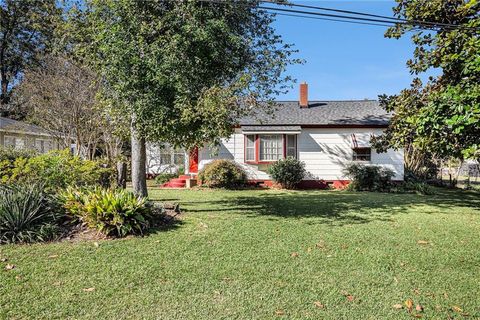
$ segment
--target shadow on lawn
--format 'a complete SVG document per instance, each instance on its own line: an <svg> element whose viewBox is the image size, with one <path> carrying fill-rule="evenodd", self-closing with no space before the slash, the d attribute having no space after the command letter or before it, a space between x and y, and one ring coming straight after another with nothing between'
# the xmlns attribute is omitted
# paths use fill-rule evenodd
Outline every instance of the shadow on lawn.
<svg viewBox="0 0 480 320"><path fill-rule="evenodd" d="M367 223L373 221L390 221L392 216L404 213L418 206L429 205L420 209L422 213L426 213L437 208L450 209L457 207L463 207L480 208L480 193L476 192L443 190L439 189L437 194L433 196L421 196L414 194L389 194L360 192L356 193L350 192L320 192L310 191L275 193L254 193L250 196L243 195L220 200L183 203L192 209L185 210L190 213L201 212L231 212L256 216L269 216L273 219L286 218L296 219L305 218L318 218L314 220L307 220L306 223L329 223L335 225L356 224ZM453 211L445 211L446 214Z"/></svg>

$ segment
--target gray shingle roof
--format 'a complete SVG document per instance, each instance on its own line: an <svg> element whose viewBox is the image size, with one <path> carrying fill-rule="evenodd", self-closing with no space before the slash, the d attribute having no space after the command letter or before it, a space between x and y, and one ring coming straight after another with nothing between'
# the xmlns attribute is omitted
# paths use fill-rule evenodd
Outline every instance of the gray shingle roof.
<svg viewBox="0 0 480 320"><path fill-rule="evenodd" d="M47 130L38 126L19 121L14 120L8 118L0 117L0 131L13 132L18 132L26 134L41 135L51 135Z"/></svg>
<svg viewBox="0 0 480 320"><path fill-rule="evenodd" d="M256 126L241 126L241 129L246 132L274 131L292 132L301 131L301 127L299 126L265 126L260 125Z"/></svg>
<svg viewBox="0 0 480 320"><path fill-rule="evenodd" d="M271 114L261 111L254 116L244 118L240 120L240 125L347 125L369 125L378 126L387 125L392 115L380 107L378 101L372 100L361 100L355 101L309 101L309 108L300 108L298 101L285 101L277 102L276 110Z"/></svg>

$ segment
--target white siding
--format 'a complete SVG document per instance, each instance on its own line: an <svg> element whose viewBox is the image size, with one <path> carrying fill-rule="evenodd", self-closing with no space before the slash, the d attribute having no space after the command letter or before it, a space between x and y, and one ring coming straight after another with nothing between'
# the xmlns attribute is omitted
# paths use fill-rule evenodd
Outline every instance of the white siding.
<svg viewBox="0 0 480 320"><path fill-rule="evenodd" d="M382 131L381 129L343 128L303 128L301 133L298 137L298 159L306 163L306 169L309 173L311 179L336 180L346 180L347 178L342 175L342 171L345 166L351 162L352 156L352 144L351 135L355 134L359 146L369 145L369 142L371 134L379 135ZM244 137L240 129L237 129L230 139L224 139L219 147L214 150L207 148L201 149L199 157L199 170L214 159L227 159L234 160L245 168L249 175L250 179L269 179L266 165L253 165L244 163ZM403 180L403 151L398 151L390 150L385 153L376 153L373 149L370 164L379 165L392 169L396 173L395 180Z"/></svg>

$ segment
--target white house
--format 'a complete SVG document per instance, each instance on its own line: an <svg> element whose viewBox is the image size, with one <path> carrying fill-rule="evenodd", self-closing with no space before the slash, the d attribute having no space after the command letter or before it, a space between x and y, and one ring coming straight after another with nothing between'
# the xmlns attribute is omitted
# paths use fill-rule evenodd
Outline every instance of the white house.
<svg viewBox="0 0 480 320"><path fill-rule="evenodd" d="M58 138L54 137L50 132L38 126L7 118L0 117L0 147L8 148L23 149L35 150L40 153L45 153L51 150L58 149L60 148L60 144Z"/></svg>
<svg viewBox="0 0 480 320"><path fill-rule="evenodd" d="M349 181L342 173L343 168L352 161L382 166L395 171L395 180L403 180L404 168L403 150L389 150L385 153L378 153L369 145L372 136L381 134L388 124L391 115L381 108L378 102L373 100L343 101L308 101L308 85L303 82L300 86L300 101L286 101L278 102L278 109L272 114L264 113L251 118L241 119L233 135L227 139L223 139L220 146L214 150L207 147L202 147L186 156L185 165L186 173L194 176L207 164L215 159L232 159L246 169L251 182L268 185L271 181L267 171L269 164L285 157L295 157L305 163L308 176L300 187L311 188L321 188L331 184L336 187L344 186Z"/></svg>

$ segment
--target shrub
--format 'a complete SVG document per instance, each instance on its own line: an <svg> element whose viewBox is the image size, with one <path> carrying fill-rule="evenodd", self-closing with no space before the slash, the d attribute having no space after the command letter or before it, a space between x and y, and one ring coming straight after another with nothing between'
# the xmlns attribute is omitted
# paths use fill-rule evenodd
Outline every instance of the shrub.
<svg viewBox="0 0 480 320"><path fill-rule="evenodd" d="M184 175L185 173L185 167L182 165L181 164L178 168L177 173L179 175Z"/></svg>
<svg viewBox="0 0 480 320"><path fill-rule="evenodd" d="M176 178L177 176L176 174L166 173L161 173L155 177L155 184L157 185L161 185L167 182L171 179Z"/></svg>
<svg viewBox="0 0 480 320"><path fill-rule="evenodd" d="M43 190L42 186L36 185L24 185L6 186L4 185L0 187L0 243L24 243L53 240L60 233L59 222L63 215L54 198Z"/></svg>
<svg viewBox="0 0 480 320"><path fill-rule="evenodd" d="M21 156L13 159L6 159L0 163L0 178L2 183L40 183L44 185L47 190L54 190L71 186L86 186L98 184L105 180L105 175L111 174L111 169L106 168L99 163L94 161L82 160L81 158L71 155L67 149L63 151L53 151L49 153L30 157L25 157Z"/></svg>
<svg viewBox="0 0 480 320"><path fill-rule="evenodd" d="M20 158L30 158L36 155L36 152L31 150L25 149L6 148L0 147L0 161L8 161L13 162L15 159Z"/></svg>
<svg viewBox="0 0 480 320"><path fill-rule="evenodd" d="M292 157L288 157L288 158L280 160L274 163L269 167L268 172L274 181L282 186L282 188L291 189L295 188L298 184L302 181L306 174L305 165L304 163Z"/></svg>
<svg viewBox="0 0 480 320"><path fill-rule="evenodd" d="M149 226L149 219L151 215L151 208L146 198L137 197L132 193L125 190L115 190L96 187L92 189L76 189L70 188L61 193L61 197L65 209L70 214L78 219L89 227L97 230L104 235L123 237L130 234L142 234Z"/></svg>
<svg viewBox="0 0 480 320"><path fill-rule="evenodd" d="M246 184L247 179L247 175L244 169L242 168L234 162L229 160L214 160L214 161L205 166L205 168L199 173L198 177L201 182L205 185L209 187L216 188L234 188L242 186Z"/></svg>
<svg viewBox="0 0 480 320"><path fill-rule="evenodd" d="M389 192L393 186L392 178L395 174L392 170L378 166L370 165L365 165L353 163L346 167L343 171L344 174L352 180L347 189L355 191L366 191Z"/></svg>
<svg viewBox="0 0 480 320"><path fill-rule="evenodd" d="M398 186L397 191L402 192L414 192L418 194L425 195L432 195L436 192L435 191L434 187L433 187L428 184L424 182L419 182L407 181Z"/></svg>

